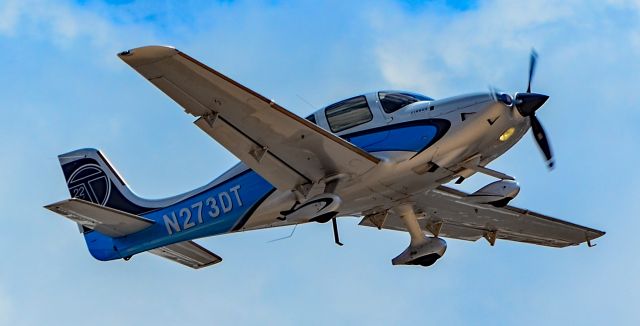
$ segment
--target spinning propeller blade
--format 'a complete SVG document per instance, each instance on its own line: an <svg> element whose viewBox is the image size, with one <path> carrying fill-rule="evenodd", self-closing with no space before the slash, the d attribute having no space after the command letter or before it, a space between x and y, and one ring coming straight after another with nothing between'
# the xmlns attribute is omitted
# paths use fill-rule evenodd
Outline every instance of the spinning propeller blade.
<svg viewBox="0 0 640 326"><path fill-rule="evenodd" d="M531 118L531 122L532 132L537 143L546 158L546 162L549 169L553 168L554 163L550 146L545 132L542 126L536 116L532 114Z"/></svg>
<svg viewBox="0 0 640 326"><path fill-rule="evenodd" d="M548 96L531 92L531 86L537 62L538 55L533 48L530 57L529 71L527 93L517 93L515 97L515 107L522 116L530 118L532 131L535 139L538 145L545 157L548 168L552 169L554 165L553 157L549 141L543 128L542 125L535 115L535 112L545 103L548 98Z"/></svg>
<svg viewBox="0 0 640 326"><path fill-rule="evenodd" d="M534 48L532 49L530 57L529 72L528 82L527 93L531 93L531 85L535 70L538 55Z"/></svg>
<svg viewBox="0 0 640 326"><path fill-rule="evenodd" d="M491 97L493 101L497 101L498 100L498 96L499 94L497 88L491 85L488 86L488 87Z"/></svg>

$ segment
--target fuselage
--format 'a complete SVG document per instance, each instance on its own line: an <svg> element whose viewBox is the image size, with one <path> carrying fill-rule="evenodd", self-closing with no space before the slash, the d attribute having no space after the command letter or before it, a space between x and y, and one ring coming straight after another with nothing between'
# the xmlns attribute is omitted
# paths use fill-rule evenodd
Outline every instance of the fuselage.
<svg viewBox="0 0 640 326"><path fill-rule="evenodd" d="M373 207L383 209L396 205L415 193L427 191L458 177L468 177L476 172L463 167L462 163L471 161L483 166L500 156L517 142L529 128L530 122L506 101L502 101L487 93L470 94L437 100L407 92L386 91L369 93L344 100L318 110L306 119L334 133L381 159L381 163L362 176L342 179L333 192L343 200L337 216L362 215ZM101 246L96 246L91 255L102 260L124 258L147 250L177 242L226 233L301 223L282 219L282 212L290 209L301 199L289 190L278 190L241 162L208 185L176 197L154 202L139 203L141 207L158 207L139 214L157 222L152 227L126 237L112 239L95 232L86 233L87 241L106 242ZM134 202L142 199L130 198Z"/></svg>

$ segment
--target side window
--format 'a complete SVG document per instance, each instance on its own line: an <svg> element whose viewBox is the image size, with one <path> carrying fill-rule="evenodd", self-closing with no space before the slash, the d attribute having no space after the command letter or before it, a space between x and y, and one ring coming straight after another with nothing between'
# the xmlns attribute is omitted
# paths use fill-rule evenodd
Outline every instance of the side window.
<svg viewBox="0 0 640 326"><path fill-rule="evenodd" d="M315 114L312 114L305 118L305 119L309 121L314 124L317 124L315 116Z"/></svg>
<svg viewBox="0 0 640 326"><path fill-rule="evenodd" d="M378 97L383 108L386 113L392 113L410 104L420 101L432 101L433 99L423 95L409 93L391 92L379 92Z"/></svg>
<svg viewBox="0 0 640 326"><path fill-rule="evenodd" d="M365 96L359 96L357 97L351 98L328 106L325 110L325 114L330 127L333 132L338 132L367 122L372 120L373 116L366 100Z"/></svg>

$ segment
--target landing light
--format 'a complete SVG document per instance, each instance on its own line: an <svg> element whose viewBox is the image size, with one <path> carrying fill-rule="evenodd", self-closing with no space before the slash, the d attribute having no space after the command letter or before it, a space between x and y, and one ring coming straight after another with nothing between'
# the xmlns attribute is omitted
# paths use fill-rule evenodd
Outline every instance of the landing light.
<svg viewBox="0 0 640 326"><path fill-rule="evenodd" d="M508 129L505 132L500 135L499 140L504 142L505 141L506 141L514 134L515 130L516 129L512 127Z"/></svg>

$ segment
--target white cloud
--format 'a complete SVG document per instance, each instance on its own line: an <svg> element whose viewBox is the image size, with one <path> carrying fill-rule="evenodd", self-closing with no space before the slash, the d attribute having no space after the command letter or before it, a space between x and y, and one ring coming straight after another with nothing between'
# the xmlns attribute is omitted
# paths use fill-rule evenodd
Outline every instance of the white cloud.
<svg viewBox="0 0 640 326"><path fill-rule="evenodd" d="M14 309L13 304L9 296L1 286L0 289L0 325L7 325L11 324L12 317Z"/></svg>
<svg viewBox="0 0 640 326"><path fill-rule="evenodd" d="M0 3L0 37L12 38L15 42L23 39L36 40L67 50L78 47L84 49L83 55L95 54L101 63L108 62L105 58L111 58L118 51L126 49L138 40L156 40L156 31L151 24L124 18L117 22L109 14L108 6L98 3L93 3L81 5L66 1L42 0L7 0ZM46 47L41 50L46 52Z"/></svg>
<svg viewBox="0 0 640 326"><path fill-rule="evenodd" d="M19 33L28 33L32 36L38 36L44 38L50 38L59 41L67 41L75 39L78 35L80 31L79 25L80 25L82 18L81 12L74 12L68 4L64 2L38 1L28 0L24 1L16 0L6 0L0 7L0 16L3 20L0 24L0 31L6 35L15 35ZM94 31L87 25L83 25L85 33ZM94 20L97 24L101 23Z"/></svg>
<svg viewBox="0 0 640 326"><path fill-rule="evenodd" d="M443 15L437 11L426 10L420 13L413 13L391 10L387 7L374 9L370 16L370 23L376 32L375 48L378 64L384 77L391 83L400 87L422 88L442 96L465 89L483 90L483 85L493 83L503 87L522 86L526 79L526 69L529 49L534 46L539 50L543 61L549 64L548 58L560 55L565 57L554 58L575 62L577 58L595 60L598 54L592 50L600 48L609 52L605 57L616 56L615 49L627 48L627 43L637 44L640 21L629 18L637 16L629 5L611 7L599 2L567 1L542 1L520 2L498 0L489 2L482 2L477 9L454 15Z"/></svg>
<svg viewBox="0 0 640 326"><path fill-rule="evenodd" d="M24 7L24 3L18 0L6 0L0 8L0 33L12 35L14 31L22 13L22 8Z"/></svg>
<svg viewBox="0 0 640 326"><path fill-rule="evenodd" d="M321 324L350 318L362 324L406 319L470 323L519 321L533 305L541 320L549 321L548 310L583 323L613 303L607 301L622 288L639 288L622 274L639 270L618 248L636 248L634 215L633 205L640 179L629 168L639 157L632 150L639 139L633 105L638 102L638 22L633 20L637 2L617 1L608 7L598 2L542 2L520 3L503 0L480 2L479 7L462 13L428 9L414 14L390 3L354 4L320 2L272 4L239 1L199 11L196 23L181 26L183 33L162 30L157 24L132 20L116 21L97 4L79 6L69 2L4 0L0 6L0 41L34 55L25 60L6 51L0 63L16 65L13 76L1 75L7 86L0 90L6 122L0 145L6 154L0 158L0 194L4 202L0 242L9 249L4 260L14 262L2 271L2 279L13 286L0 292L0 323L77 322L78 310L88 311L97 306L107 309L125 309L97 323L124 322L235 322L245 323L304 322L305 317ZM115 58L116 51L155 41L156 37L189 51L191 55L270 96L296 98L296 92L319 104L334 96L350 95L355 89L397 87L441 97L484 88L490 83L509 91L521 90L525 83L529 48L536 45L541 56L535 87L553 96L540 114L559 156L557 170L548 175L529 136L505 156L500 168L519 177L523 190L516 204L610 231L591 252L575 248L556 250L504 243L490 249L484 242L451 241L447 256L431 269L407 269L391 267L388 260L407 246L402 233L359 229L354 223L340 224L349 245L336 250L326 225L303 226L289 242L268 246L263 243L288 230L266 230L204 240L205 245L226 258L222 265L194 272L144 254L128 263L93 261L72 224L45 211L41 205L68 196L54 155L81 145L109 147L107 152L135 187L157 195L180 190L192 181L195 185L229 165L230 154L195 129L178 107ZM614 317L623 320L633 313L633 301L619 304ZM105 72L103 62L94 65L93 55L123 70ZM43 315L29 314L31 304L43 308ZM620 280L602 281L609 270ZM587 292L612 294L587 299ZM258 313L238 317L246 307ZM601 178L604 172L623 176ZM560 305L571 300L573 310ZM40 67L23 72L36 62ZM580 306L595 309L580 313Z"/></svg>

